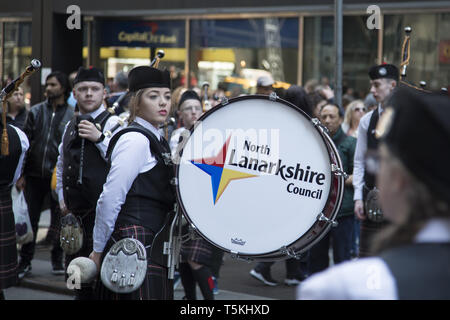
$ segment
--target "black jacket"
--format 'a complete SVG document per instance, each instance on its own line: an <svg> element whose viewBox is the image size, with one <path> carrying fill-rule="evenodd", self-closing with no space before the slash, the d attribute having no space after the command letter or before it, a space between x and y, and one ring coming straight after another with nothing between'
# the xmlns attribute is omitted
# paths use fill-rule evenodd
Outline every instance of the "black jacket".
<svg viewBox="0 0 450 320"><path fill-rule="evenodd" d="M29 176L45 178L50 178L55 167L58 155L58 147L61 141L65 126L72 118L74 114L74 109L66 103L57 106L56 112L53 112L53 107L46 100L31 107L25 123L24 130L30 142L30 147L27 154L25 162L24 175Z"/></svg>

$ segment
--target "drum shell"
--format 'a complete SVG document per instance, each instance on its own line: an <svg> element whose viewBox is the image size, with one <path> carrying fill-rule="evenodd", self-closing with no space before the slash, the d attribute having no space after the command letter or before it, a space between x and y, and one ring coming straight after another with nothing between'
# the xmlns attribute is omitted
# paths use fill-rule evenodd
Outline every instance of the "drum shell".
<svg viewBox="0 0 450 320"><path fill-rule="evenodd" d="M344 179L342 175L331 173L331 182L326 203L320 212L317 212L317 221L301 236L294 241L288 242L276 249L254 254L243 253L217 243L208 238L204 233L202 229L197 226L187 210L183 202L183 198L180 191L180 185L184 184L180 177L180 162L176 166L176 176L178 180L177 191L177 199L179 207L183 214L199 235L212 244L238 258L249 260L263 261L267 260L270 261L289 258L291 256L297 256L308 249L316 243L329 231L331 224L335 219L341 205L344 187ZM329 167L330 173L333 167L342 170L342 164L337 150L332 140L325 131L318 121L314 121L301 110L288 102L278 98L271 98L267 96L246 96L238 98L230 99L227 104L222 103L206 113L199 119L199 122L207 121L211 114L220 110L224 110L234 103L249 100L259 99L281 103L286 106L293 109L307 119L310 124L310 130L314 130L319 134L321 142L326 149L328 154ZM196 126L189 131L192 135L198 126ZM323 220L319 221L318 216L323 213ZM182 159L184 149L182 148L180 154ZM184 141L184 146L189 141Z"/></svg>

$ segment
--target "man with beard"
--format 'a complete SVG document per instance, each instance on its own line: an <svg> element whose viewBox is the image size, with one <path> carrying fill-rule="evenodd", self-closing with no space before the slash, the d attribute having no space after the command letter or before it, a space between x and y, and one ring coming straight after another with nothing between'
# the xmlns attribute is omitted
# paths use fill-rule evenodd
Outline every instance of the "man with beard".
<svg viewBox="0 0 450 320"><path fill-rule="evenodd" d="M24 126L24 130L30 142L30 148L26 156L23 174L17 183L19 188L24 188L24 193L34 234L33 241L22 246L20 253L20 259L18 272L19 280L31 271L31 262L34 255L38 225L44 201L48 195L50 199L50 207L54 226L59 226L59 218L60 214L57 201L51 197L51 179L53 170L57 161L58 149L65 126L73 117L74 111L66 102L70 94L71 88L67 75L57 70L47 75L45 87L46 100L31 107L30 111ZM53 248L51 252L51 259L54 274L64 274L64 269L62 264L63 252L59 244L58 230L55 230Z"/></svg>

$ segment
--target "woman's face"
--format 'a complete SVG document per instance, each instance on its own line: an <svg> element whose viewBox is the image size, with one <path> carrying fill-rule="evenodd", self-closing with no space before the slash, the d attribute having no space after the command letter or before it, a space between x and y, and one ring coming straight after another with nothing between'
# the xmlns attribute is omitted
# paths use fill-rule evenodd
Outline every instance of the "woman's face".
<svg viewBox="0 0 450 320"><path fill-rule="evenodd" d="M353 106L352 115L352 119L350 119L356 123L359 123L359 121L365 113L366 113L365 108L363 104L357 104L354 108Z"/></svg>
<svg viewBox="0 0 450 320"><path fill-rule="evenodd" d="M138 109L137 115L150 123L155 127L158 128L158 126L164 122L169 114L171 102L171 92L169 88L146 88L143 93L140 99Z"/></svg>

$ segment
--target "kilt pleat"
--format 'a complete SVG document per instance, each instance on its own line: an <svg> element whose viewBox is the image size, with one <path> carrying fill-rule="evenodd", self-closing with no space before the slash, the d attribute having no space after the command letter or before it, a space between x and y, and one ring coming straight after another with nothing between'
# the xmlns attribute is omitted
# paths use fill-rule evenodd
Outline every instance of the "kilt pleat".
<svg viewBox="0 0 450 320"><path fill-rule="evenodd" d="M182 244L180 252L181 256L181 262L192 261L202 265L210 266L211 262L212 251L212 247L207 241L202 238L196 238L198 239L189 240Z"/></svg>
<svg viewBox="0 0 450 320"><path fill-rule="evenodd" d="M152 262L149 257L150 248L147 248L147 271L145 279L141 287L136 291L126 294L121 294L115 293L106 288L101 281L100 276L97 280L96 295L100 300L173 300L173 280L168 279L168 270L167 268ZM116 228L107 244L103 253L105 255L116 241L118 241L124 238L133 238L138 240L146 247L152 244L154 236L154 233L150 230L141 226L133 225L129 225L125 226L120 226Z"/></svg>
<svg viewBox="0 0 450 320"><path fill-rule="evenodd" d="M12 209L11 188L1 188L0 191L0 290L13 286L17 284L17 271L18 266L17 259L17 248L14 215Z"/></svg>

